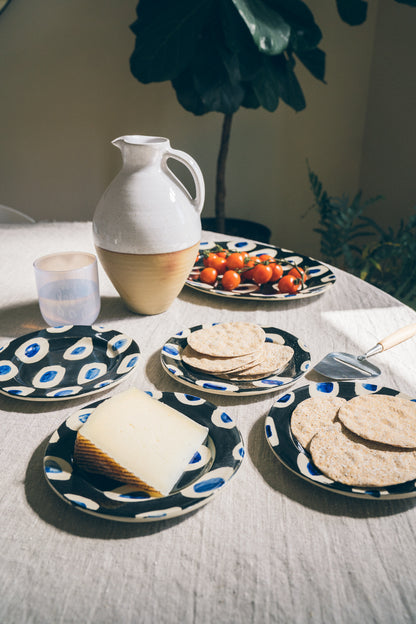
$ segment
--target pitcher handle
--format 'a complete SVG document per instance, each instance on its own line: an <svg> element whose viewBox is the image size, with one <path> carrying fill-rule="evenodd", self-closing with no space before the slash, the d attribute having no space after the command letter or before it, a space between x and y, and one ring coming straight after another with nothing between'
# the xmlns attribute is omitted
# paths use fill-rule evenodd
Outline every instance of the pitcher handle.
<svg viewBox="0 0 416 624"><path fill-rule="evenodd" d="M205 196L205 185L202 173L200 167L190 155L183 151L170 148L164 153L162 160L162 168L183 191L187 195L198 214L200 214L203 207ZM177 160L187 167L191 173L195 184L195 198L192 198L188 190L167 165L167 161L169 158L173 158Z"/></svg>

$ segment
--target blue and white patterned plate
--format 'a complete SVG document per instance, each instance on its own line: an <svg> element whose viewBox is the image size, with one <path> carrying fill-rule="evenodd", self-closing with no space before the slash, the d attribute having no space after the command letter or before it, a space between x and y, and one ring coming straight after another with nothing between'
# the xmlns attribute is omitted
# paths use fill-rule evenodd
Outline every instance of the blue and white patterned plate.
<svg viewBox="0 0 416 624"><path fill-rule="evenodd" d="M76 398L97 392L115 385L123 380L136 366L140 353L137 343L127 335L98 326L63 326L49 328L21 336L0 349L0 393L16 398L33 401L38 400L46 401Z"/></svg>
<svg viewBox="0 0 416 624"><path fill-rule="evenodd" d="M231 252L240 251L246 251L249 255L258 256L262 254L268 254L281 260L285 272L290 270L290 265L285 266L284 262L300 266L308 272L309 277L303 289L294 294L280 293L276 284L267 283L259 286L250 282L244 283L232 291L226 291L221 288L220 282L213 285L204 284L197 279L203 267L203 261L202 256L196 263L186 281L186 285L199 291L218 296L232 298L269 301L281 301L296 300L321 294L325 292L335 284L336 277L330 268L324 264L314 259L289 250L244 239L236 241L205 241L200 243L200 252L212 249L218 245Z"/></svg>
<svg viewBox="0 0 416 624"><path fill-rule="evenodd" d="M323 396L338 396L348 400L358 395L375 394L408 396L403 394L396 390L376 385L372 383L350 382L324 382L320 383L312 383L280 396L274 404L265 420L265 434L268 442L274 454L284 465L296 474L311 483L332 492L352 497L375 500L381 500L407 498L416 496L416 481L412 480L405 483L386 487L375 487L367 488L345 485L334 481L323 475L320 471L312 462L310 454L304 449L292 434L290 423L292 413L298 404L310 397Z"/></svg>
<svg viewBox="0 0 416 624"><path fill-rule="evenodd" d="M204 324L180 331L166 342L161 351L161 362L164 369L168 374L181 383L198 390L213 394L247 396L277 391L293 383L307 372L310 365L310 353L303 341L288 332L272 327L262 327L266 334L266 341L289 346L295 351L292 359L282 371L260 380L238 381L227 381L206 373L195 370L186 365L182 359L182 352L187 344L187 338L191 333L210 326L212 324Z"/></svg>
<svg viewBox="0 0 416 624"><path fill-rule="evenodd" d="M92 412L102 401L98 401L82 408L67 419L51 437L44 458L44 471L47 481L54 491L65 501L76 508L90 514L109 519L128 522L145 522L169 519L195 510L209 502L235 474L244 459L244 447L241 435L233 420L220 408L200 398L185 394L161 392L147 392L150 396L183 413L193 420L209 429L207 440L199 449L175 487L167 497L153 498L131 485L125 485L103 476L88 474L78 469L73 461L73 452L77 431L88 418Z"/></svg>

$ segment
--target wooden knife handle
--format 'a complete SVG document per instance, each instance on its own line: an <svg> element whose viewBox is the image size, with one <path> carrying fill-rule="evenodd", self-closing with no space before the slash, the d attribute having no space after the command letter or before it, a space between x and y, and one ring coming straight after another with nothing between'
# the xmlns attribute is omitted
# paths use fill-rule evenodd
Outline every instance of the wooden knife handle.
<svg viewBox="0 0 416 624"><path fill-rule="evenodd" d="M388 336L379 341L379 344L383 347L383 351L389 349L407 340L416 335L416 322L406 326L399 329Z"/></svg>

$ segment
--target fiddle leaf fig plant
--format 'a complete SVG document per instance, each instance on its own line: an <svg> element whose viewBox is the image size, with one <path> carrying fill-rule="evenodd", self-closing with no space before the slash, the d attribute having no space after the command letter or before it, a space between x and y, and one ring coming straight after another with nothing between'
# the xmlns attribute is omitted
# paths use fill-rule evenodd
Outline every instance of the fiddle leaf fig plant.
<svg viewBox="0 0 416 624"><path fill-rule="evenodd" d="M296 111L301 111L307 104L295 72L298 61L318 80L325 81L325 52L318 47L323 35L306 2L298 0L140 0L137 7L137 20L130 26L136 37L134 50L130 58L130 68L134 77L142 83L171 81L180 104L188 111L196 115L217 112L224 115L217 166L216 187L216 229L224 233L225 211L225 172L232 119L240 107L255 109L261 107L271 112L275 111L281 101ZM351 25L359 24L366 20L367 2L363 0L335 0L340 17ZM416 0L395 0L414 5Z"/></svg>

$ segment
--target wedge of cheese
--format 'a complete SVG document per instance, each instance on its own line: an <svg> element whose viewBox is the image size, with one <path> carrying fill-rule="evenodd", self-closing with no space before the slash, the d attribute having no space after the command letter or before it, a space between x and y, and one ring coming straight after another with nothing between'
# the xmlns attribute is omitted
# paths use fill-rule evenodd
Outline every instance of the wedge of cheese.
<svg viewBox="0 0 416 624"><path fill-rule="evenodd" d="M126 483L130 483L153 496L168 495L207 436L208 429L176 410L152 398L134 387L102 402L92 413L78 431L74 451L74 460L79 467L88 472L102 474Z"/></svg>

